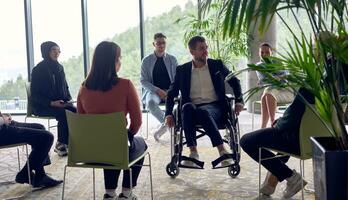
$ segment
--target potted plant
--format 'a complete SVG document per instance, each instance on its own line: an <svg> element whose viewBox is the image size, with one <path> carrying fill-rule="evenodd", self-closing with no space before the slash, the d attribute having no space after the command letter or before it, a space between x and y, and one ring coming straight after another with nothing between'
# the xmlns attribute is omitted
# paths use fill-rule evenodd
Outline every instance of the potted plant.
<svg viewBox="0 0 348 200"><path fill-rule="evenodd" d="M348 20L348 9L346 0L247 0L232 0L225 5L227 9L224 20L224 37L237 37L243 28L250 29L256 22L260 24L259 28L261 35L267 28L272 17L278 16L288 29L294 41L288 43L287 52L271 58L271 61L265 67L249 64L247 68L236 73L240 73L246 70L258 70L267 76L265 82L279 88L289 88L295 91L299 87L304 87L315 95L316 109L311 107L330 131L332 138L312 138L315 194L317 199L348 199L348 135L345 127L343 103L340 99L340 94L347 94L348 64L348 39L347 28ZM299 10L303 10L311 24L312 34L306 34L301 26L301 20L297 14ZM294 31L294 27L290 27L287 22L279 13L284 10L296 20L299 31ZM288 70L289 74L286 78L287 82L285 83L273 78L272 74L279 70ZM203 2L202 8L207 10L214 0L208 0ZM248 98L262 88L256 87L247 92Z"/></svg>

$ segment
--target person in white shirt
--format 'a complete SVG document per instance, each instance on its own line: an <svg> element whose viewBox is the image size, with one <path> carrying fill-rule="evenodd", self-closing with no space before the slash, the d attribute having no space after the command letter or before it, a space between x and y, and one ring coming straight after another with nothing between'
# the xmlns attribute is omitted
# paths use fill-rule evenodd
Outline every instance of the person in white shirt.
<svg viewBox="0 0 348 200"><path fill-rule="evenodd" d="M220 157L228 153L224 146L223 141L218 128L217 123L225 116L228 109L225 97L225 79L230 72L224 65L221 60L208 59L208 47L204 37L200 36L195 36L188 41L189 49L193 60L177 67L175 78L168 91L166 103L166 124L170 127L174 126L173 112L174 98L177 97L180 90L182 107L182 123L187 144L190 149L190 153L189 157L198 160L199 158L196 139L196 124L202 125L207 135L210 137L213 147L217 147ZM234 75L228 81L233 90L235 97L235 111L237 115L243 110L243 101L240 82ZM226 166L230 165L231 160L223 160L220 165ZM195 164L190 161L185 162L183 165L191 166Z"/></svg>

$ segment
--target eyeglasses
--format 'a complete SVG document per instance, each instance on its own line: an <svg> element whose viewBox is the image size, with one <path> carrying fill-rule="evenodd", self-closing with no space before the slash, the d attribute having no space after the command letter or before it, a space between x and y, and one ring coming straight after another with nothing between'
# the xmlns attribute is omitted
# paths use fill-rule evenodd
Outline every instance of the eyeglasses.
<svg viewBox="0 0 348 200"><path fill-rule="evenodd" d="M166 44L165 40L164 42L155 42L156 47L157 46L161 45L165 45Z"/></svg>
<svg viewBox="0 0 348 200"><path fill-rule="evenodd" d="M60 49L61 48L51 48L51 51L55 51L59 53L61 52Z"/></svg>

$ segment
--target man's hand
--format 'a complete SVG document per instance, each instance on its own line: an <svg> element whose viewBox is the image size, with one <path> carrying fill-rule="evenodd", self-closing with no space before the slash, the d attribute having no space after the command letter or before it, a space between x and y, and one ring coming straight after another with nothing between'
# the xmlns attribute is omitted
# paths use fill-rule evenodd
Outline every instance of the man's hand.
<svg viewBox="0 0 348 200"><path fill-rule="evenodd" d="M165 124L170 128L172 128L174 125L174 119L172 115L169 115L165 117Z"/></svg>
<svg viewBox="0 0 348 200"><path fill-rule="evenodd" d="M237 103L235 105L235 112L238 117L240 113L243 109L243 104Z"/></svg>
<svg viewBox="0 0 348 200"><path fill-rule="evenodd" d="M12 120L11 115L7 114L2 114L3 120L4 118L4 123L7 125L11 124Z"/></svg>
<svg viewBox="0 0 348 200"><path fill-rule="evenodd" d="M63 100L55 100L57 101L53 101L49 104L53 107L55 107L64 108L66 104L65 103Z"/></svg>
<svg viewBox="0 0 348 200"><path fill-rule="evenodd" d="M156 91L158 95L159 95L162 100L166 99L167 96L167 92L161 89L159 89Z"/></svg>

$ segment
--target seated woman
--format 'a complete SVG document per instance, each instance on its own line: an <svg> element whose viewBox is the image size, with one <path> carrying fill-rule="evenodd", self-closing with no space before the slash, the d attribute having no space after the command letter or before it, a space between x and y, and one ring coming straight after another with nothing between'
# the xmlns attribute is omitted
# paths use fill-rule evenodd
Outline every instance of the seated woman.
<svg viewBox="0 0 348 200"><path fill-rule="evenodd" d="M142 121L139 98L134 86L130 80L118 77L117 74L121 65L121 50L119 46L112 42L103 41L97 46L94 53L91 69L86 79L83 83L80 89L77 100L77 109L78 113L96 114L101 113L124 112L125 118L128 113L130 117L130 125L128 129L129 133L128 135L130 143L129 152L129 161L133 160L140 155L144 153L147 148L147 146L143 138L139 137L132 137L139 131ZM104 169L105 190L104 199L114 199L116 195L115 191L117 187L118 178L120 174L120 170L112 170ZM128 170L123 172L122 192L118 198L119 200L126 199L137 199L130 189L130 174ZM145 159L140 159L132 169L132 187L136 187L138 177L143 163Z"/></svg>
<svg viewBox="0 0 348 200"><path fill-rule="evenodd" d="M311 104L314 104L314 96L307 90L301 87L292 104L285 110L283 117L279 118L271 128L265 128L247 134L242 137L240 141L240 144L244 151L256 161L258 162L259 156L259 147L272 148L293 154L300 155L299 138L299 130L302 117L305 111L306 106L302 99L302 97ZM287 179L287 186L283 194L283 198L290 198L302 189L301 182L303 181L303 187L308 183L302 179L300 174L294 170L291 170L286 164L290 157L286 156L287 157L276 158L262 161L261 163L269 172L260 190L261 193L265 195L270 195L274 193L277 183ZM266 158L276 156L270 151L262 148L261 158Z"/></svg>
<svg viewBox="0 0 348 200"><path fill-rule="evenodd" d="M269 120L273 124L277 107L277 103L288 103L292 102L294 98L294 94L290 91L286 89L277 89L271 86L265 88L263 93L261 97L261 128L266 128ZM259 54L261 61L256 65L262 66L269 61L268 57L272 55L272 49L269 43L261 43L259 50ZM288 71L284 70L272 75L275 77L273 78L281 79L288 74ZM264 81L265 75L257 71L256 71L259 81L259 85L261 86L265 85Z"/></svg>
<svg viewBox="0 0 348 200"><path fill-rule="evenodd" d="M27 167L28 163L31 170L30 175L31 179L31 183L34 188L46 188L55 186L60 184L64 181L60 180L56 180L50 177L45 173L44 166L50 164L48 153L53 143L54 138L52 134L44 129L46 128L40 124L32 123L22 123L12 120L10 115L0 113L0 146L10 145L14 144L23 143L29 144L31 146L32 150L29 156L27 163L20 171L16 176L15 181L22 184L29 183L29 176Z"/></svg>

